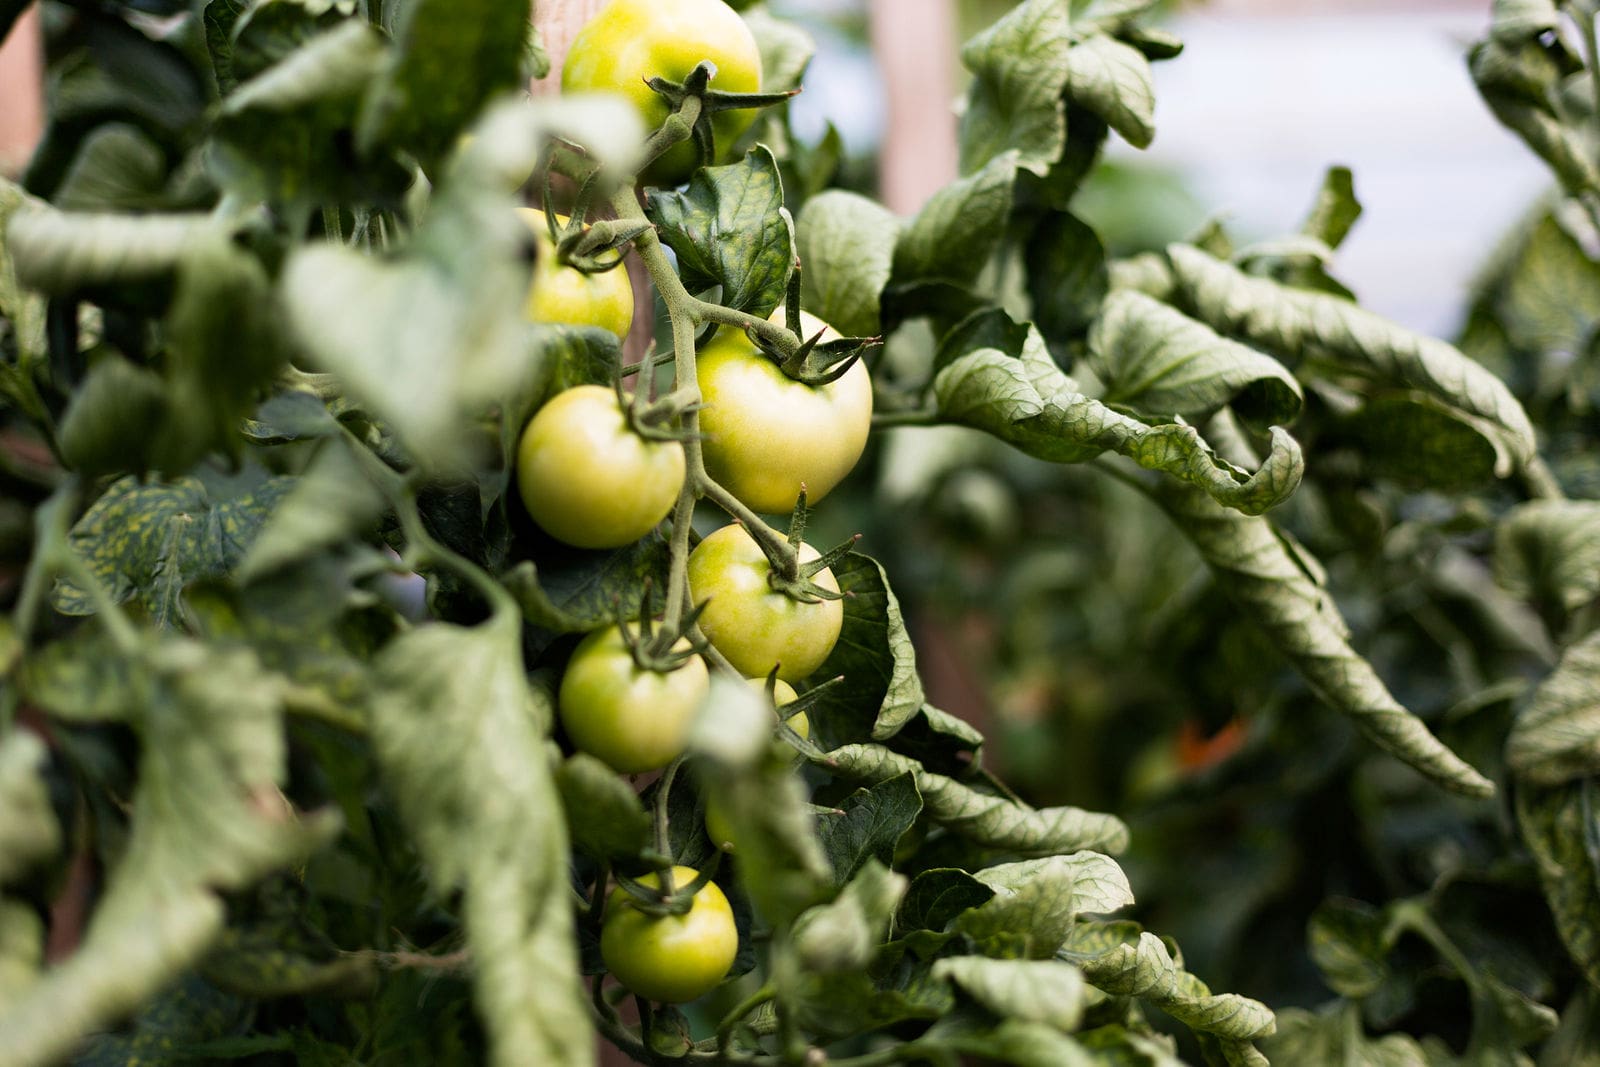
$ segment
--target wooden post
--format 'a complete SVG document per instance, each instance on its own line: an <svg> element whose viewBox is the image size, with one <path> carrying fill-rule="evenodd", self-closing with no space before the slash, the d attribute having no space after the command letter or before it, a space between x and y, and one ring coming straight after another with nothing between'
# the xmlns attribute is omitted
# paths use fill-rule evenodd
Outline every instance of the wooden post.
<svg viewBox="0 0 1600 1067"><path fill-rule="evenodd" d="M42 135L44 126L43 91L43 47L37 5L23 13L0 47L0 175L13 176L21 172Z"/></svg>
<svg viewBox="0 0 1600 1067"><path fill-rule="evenodd" d="M955 93L956 21L952 0L875 0L870 4L872 45L887 91L887 120L880 158L880 189L885 204L898 215L914 214L932 194L958 175L957 124L953 108Z"/></svg>

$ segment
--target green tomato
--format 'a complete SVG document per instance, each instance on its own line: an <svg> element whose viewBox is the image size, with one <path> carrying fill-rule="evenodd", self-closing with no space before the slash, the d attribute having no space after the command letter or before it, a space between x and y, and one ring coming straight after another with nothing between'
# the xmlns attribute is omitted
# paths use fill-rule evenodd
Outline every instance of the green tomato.
<svg viewBox="0 0 1600 1067"><path fill-rule="evenodd" d="M697 355L697 378L704 405L699 418L706 472L756 512L787 515L804 484L809 504L819 501L853 469L864 450L871 424L873 390L865 364L859 360L838 380L816 387L791 379L740 330L722 326ZM803 340L826 328L825 341L839 335L809 313L802 313ZM773 312L772 321L783 322L783 308Z"/></svg>
<svg viewBox="0 0 1600 1067"><path fill-rule="evenodd" d="M601 955L607 969L632 992L654 1002L681 1003L694 1000L716 988L731 969L738 950L737 927L727 898L714 882L708 882L693 896L689 912L676 916L651 916L637 909L635 900L619 887L609 895L601 931ZM681 889L698 877L694 869L676 865L672 870L674 887ZM638 879L642 884L659 887L659 877L652 873Z"/></svg>
<svg viewBox="0 0 1600 1067"><path fill-rule="evenodd" d="M822 664L834 647L842 628L843 608L840 600L798 601L769 585L770 564L760 547L741 526L728 525L712 533L695 548L688 559L688 579L695 604L705 604L698 626L714 646L746 677L764 677L776 667L779 678L791 682L807 677ZM839 591L832 570L825 568L811 579L822 589ZM819 552L803 543L799 549L801 562L817 559Z"/></svg>
<svg viewBox="0 0 1600 1067"><path fill-rule="evenodd" d="M709 87L726 92L749 93L760 91L762 74L760 50L745 21L722 0L610 0L579 32L568 51L562 71L563 92L606 91L622 94L632 102L650 131L660 126L670 114L666 100L647 86L647 79L658 76L680 84L699 62L709 59L717 68ZM639 177L648 184L674 186L688 179L697 157L692 142L683 142L654 160ZM711 118L719 161L726 160L734 143L755 119L755 109L723 110Z"/></svg>
<svg viewBox="0 0 1600 1067"><path fill-rule="evenodd" d="M523 504L535 523L559 540L581 548L612 548L632 543L647 534L670 513L683 487L686 468L683 448L677 441L652 441L639 436L629 426L613 389L584 384L564 391L542 407L524 430L518 446L517 479Z"/></svg>
<svg viewBox="0 0 1600 1067"><path fill-rule="evenodd" d="M555 246L550 239L545 213L531 208L518 208L519 213L535 235L536 257L525 315L532 321L599 327L608 330L621 340L629 333L634 313L633 289L627 272L622 266L599 274L589 274L558 262ZM565 224L567 218L557 215L558 223Z"/></svg>
<svg viewBox="0 0 1600 1067"><path fill-rule="evenodd" d="M668 674L638 668L616 625L588 634L574 652L563 675L558 692L558 717L576 748L598 758L620 773L634 774L662 768L684 752L690 726L709 693L709 676L703 660L694 656ZM691 645L681 638L675 647L686 651Z"/></svg>

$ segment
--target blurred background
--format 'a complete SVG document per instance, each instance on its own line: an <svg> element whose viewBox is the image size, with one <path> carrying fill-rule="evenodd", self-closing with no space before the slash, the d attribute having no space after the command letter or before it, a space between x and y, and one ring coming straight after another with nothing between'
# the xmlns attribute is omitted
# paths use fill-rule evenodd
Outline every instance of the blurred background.
<svg viewBox="0 0 1600 1067"><path fill-rule="evenodd" d="M1156 64L1156 139L1144 153L1115 141L1107 167L1079 202L1083 214L1119 253L1154 247L1191 233L1212 216L1222 216L1244 241L1294 230L1328 165L1351 166L1366 215L1339 255L1338 272L1366 306L1415 328L1446 337L1461 326L1468 282L1490 248L1550 182L1543 168L1495 123L1473 89L1464 60L1465 49L1488 25L1489 0L1198 0L1170 6L1169 25L1189 46L1177 60ZM853 155L876 155L888 131L912 123L937 128L938 101L923 101L920 121L907 114L891 125L881 46L875 59L868 22L897 20L901 33L929 33L902 17L899 6L935 22L941 9L952 11L962 41L1011 6L1004 0L774 0L772 7L808 25L820 43L806 91L794 106L796 131L813 139L832 121ZM951 49L923 49L922 76L946 84L950 100L962 89L961 71L935 69ZM924 146L911 157L930 191L946 180Z"/></svg>

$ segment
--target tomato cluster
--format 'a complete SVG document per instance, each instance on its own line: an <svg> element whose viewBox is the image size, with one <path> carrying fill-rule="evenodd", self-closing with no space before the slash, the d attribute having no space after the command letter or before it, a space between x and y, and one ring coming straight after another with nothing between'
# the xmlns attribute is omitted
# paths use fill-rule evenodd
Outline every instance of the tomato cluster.
<svg viewBox="0 0 1600 1067"><path fill-rule="evenodd" d="M517 452L516 482L527 513L542 530L563 542L589 550L622 547L652 533L685 494L725 491L754 513L789 513L803 492L814 503L847 476L864 449L872 413L871 383L859 362L826 385L797 380L741 330L722 326L695 356L700 405L636 412L619 391L590 385L567 388L548 401L524 428ZM732 667L773 701L774 730L807 741L812 728L794 684L816 673L839 639L844 615L837 581L826 566L802 578L774 575L777 547L735 523L714 531L677 562L711 659ZM684 619L642 623L637 636L620 623L584 635L566 664L557 695L558 718L567 742L626 776L667 769L685 752L691 727L710 691L708 665L688 638L649 637L651 625L677 632ZM714 63L713 91L744 93L760 89L760 57L747 27L722 0L610 0L575 39L563 70L563 89L616 91L630 98L653 128L668 119L668 101L644 83L655 76L679 84L702 60ZM665 895L657 872L610 893L602 921L601 950L607 969L634 994L673 1004L695 999L722 982L739 948L729 900L712 881L685 895L698 873L677 865ZM590 275L559 262L543 215L529 209L523 213L539 244L528 314L535 321L593 325L626 336L633 298L622 271ZM656 158L639 177L646 183L680 182L697 162L687 142ZM750 110L724 110L710 118L716 146L726 152L752 119ZM720 848L733 848L727 821L712 806L707 812L707 835ZM802 341L838 337L819 320L802 312ZM820 553L798 541L794 547L803 576Z"/></svg>

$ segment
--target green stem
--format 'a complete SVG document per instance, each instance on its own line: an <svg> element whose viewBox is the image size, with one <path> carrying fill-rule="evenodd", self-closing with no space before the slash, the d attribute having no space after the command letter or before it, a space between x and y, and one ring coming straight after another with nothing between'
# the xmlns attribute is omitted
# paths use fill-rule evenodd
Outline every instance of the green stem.
<svg viewBox="0 0 1600 1067"><path fill-rule="evenodd" d="M763 986L725 1015L717 1028L717 1048L720 1053L727 1053L734 1031L742 1020L759 1007L773 1000L776 996L776 988L769 984Z"/></svg>
<svg viewBox="0 0 1600 1067"><path fill-rule="evenodd" d="M407 549L404 559L409 569L416 571L435 566L450 570L467 581L485 600L497 616L517 608L509 593L484 570L440 543L429 533L419 513L415 481L396 472L362 443L348 427L343 427L346 442L366 474L385 497L396 514L407 542Z"/></svg>
<svg viewBox="0 0 1600 1067"><path fill-rule="evenodd" d="M773 323L695 299L683 285L655 230L646 228L634 241L634 247L650 276L672 324L674 373L673 393L698 399L695 336L698 326L707 321L729 322L764 330L776 328ZM706 473L699 433L698 412L692 408L684 412L686 474L685 487L676 512L677 516L692 515L692 501L707 497L740 522L774 560L787 562L779 571L792 570L798 576L798 554L787 540ZM687 601L686 578L687 534L688 522L673 531L668 618L673 618L672 605L682 611ZM608 201L618 220L645 220L644 213L630 187L617 191ZM786 330L777 331L790 338Z"/></svg>

